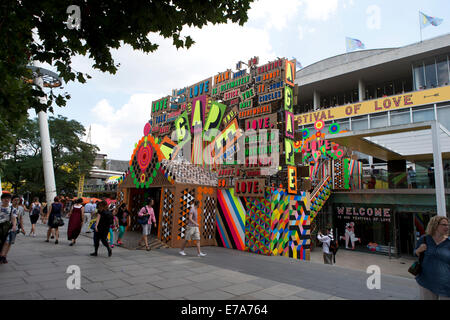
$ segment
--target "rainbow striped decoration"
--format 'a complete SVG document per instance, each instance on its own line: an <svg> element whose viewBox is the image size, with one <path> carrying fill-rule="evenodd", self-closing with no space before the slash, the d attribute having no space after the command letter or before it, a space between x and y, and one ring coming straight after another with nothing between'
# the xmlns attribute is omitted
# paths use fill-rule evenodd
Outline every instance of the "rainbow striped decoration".
<svg viewBox="0 0 450 320"><path fill-rule="evenodd" d="M262 198L244 197L245 205L247 209L245 232L245 243L247 251L259 254L270 255L270 245L271 223L270 199Z"/></svg>
<svg viewBox="0 0 450 320"><path fill-rule="evenodd" d="M191 159L193 164L198 165L203 165L203 138L202 134L195 134L193 139L192 150L192 154Z"/></svg>
<svg viewBox="0 0 450 320"><path fill-rule="evenodd" d="M217 193L218 203L217 230L218 236L217 234L218 245L223 247L245 251L245 228L246 220L245 222L246 211L240 199L235 195L233 187L232 189L218 189Z"/></svg>

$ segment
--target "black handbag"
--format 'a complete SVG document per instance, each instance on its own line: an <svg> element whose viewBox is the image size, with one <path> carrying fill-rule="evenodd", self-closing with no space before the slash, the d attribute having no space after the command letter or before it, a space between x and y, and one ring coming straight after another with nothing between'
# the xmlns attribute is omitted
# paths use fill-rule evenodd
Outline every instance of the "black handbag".
<svg viewBox="0 0 450 320"><path fill-rule="evenodd" d="M60 227L64 225L64 222L61 216L55 216L53 219L53 226L58 227Z"/></svg>
<svg viewBox="0 0 450 320"><path fill-rule="evenodd" d="M422 265L424 257L424 252L423 252L419 254L419 259L416 261L409 267L408 272L415 276L417 276L421 273L422 269ZM426 244L426 236L424 239L424 243Z"/></svg>

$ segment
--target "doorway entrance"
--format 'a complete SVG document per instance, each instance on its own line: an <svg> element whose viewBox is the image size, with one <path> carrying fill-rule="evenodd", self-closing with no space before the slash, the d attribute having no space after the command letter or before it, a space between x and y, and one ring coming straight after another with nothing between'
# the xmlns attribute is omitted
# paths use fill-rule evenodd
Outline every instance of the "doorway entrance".
<svg viewBox="0 0 450 320"><path fill-rule="evenodd" d="M146 204L148 199L151 198L154 200L154 204L153 209L155 214L156 224L156 228L152 226L151 235L157 236L159 223L159 218L161 199L161 187L153 187L146 189L131 189L130 193L130 197L131 217L131 231L141 231L142 229L141 225L137 222L137 218L138 214L142 207Z"/></svg>
<svg viewBox="0 0 450 320"><path fill-rule="evenodd" d="M410 213L400 212L397 217L398 243L398 247L400 255L413 255L414 246L415 242L414 235L414 226L413 224L414 214Z"/></svg>

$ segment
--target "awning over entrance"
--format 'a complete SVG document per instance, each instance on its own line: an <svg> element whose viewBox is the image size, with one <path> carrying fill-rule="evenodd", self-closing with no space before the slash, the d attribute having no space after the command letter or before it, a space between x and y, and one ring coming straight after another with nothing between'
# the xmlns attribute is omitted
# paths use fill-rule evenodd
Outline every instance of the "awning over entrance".
<svg viewBox="0 0 450 320"><path fill-rule="evenodd" d="M418 123L394 126L335 134L326 134L325 139L347 147L351 149L386 161L395 160L407 160L412 162L421 160L433 160L436 185L436 195L439 215L446 215L445 210L445 193L443 179L443 172L442 157L446 158L450 158L450 132L437 121L428 121Z"/></svg>

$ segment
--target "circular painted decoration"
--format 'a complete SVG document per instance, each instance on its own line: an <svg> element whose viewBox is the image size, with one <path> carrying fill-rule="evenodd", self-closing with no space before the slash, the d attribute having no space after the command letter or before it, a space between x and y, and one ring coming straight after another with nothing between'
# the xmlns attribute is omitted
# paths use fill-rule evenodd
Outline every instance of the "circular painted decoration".
<svg viewBox="0 0 450 320"><path fill-rule="evenodd" d="M144 173L143 172L140 176L140 182L143 183L145 182L146 177Z"/></svg>
<svg viewBox="0 0 450 320"><path fill-rule="evenodd" d="M306 128L302 130L302 138L305 139L309 137L310 135L310 134L309 130Z"/></svg>
<svg viewBox="0 0 450 320"><path fill-rule="evenodd" d="M344 154L343 150L341 149L340 149L335 152L335 153L337 157L341 158Z"/></svg>
<svg viewBox="0 0 450 320"><path fill-rule="evenodd" d="M331 148L333 148L333 150L337 150L338 147L335 145Z"/></svg>
<svg viewBox="0 0 450 320"><path fill-rule="evenodd" d="M144 132L144 136L146 136L150 133L151 129L151 126L149 122L147 122L144 127L143 134Z"/></svg>
<svg viewBox="0 0 450 320"><path fill-rule="evenodd" d="M141 171L145 171L146 169L149 165L151 161L152 157L153 150L149 144L145 145L147 146L141 146L141 147L138 152L137 159Z"/></svg>
<svg viewBox="0 0 450 320"><path fill-rule="evenodd" d="M314 125L315 129L319 131L323 129L325 125L323 120L318 120L320 121L316 121Z"/></svg>
<svg viewBox="0 0 450 320"><path fill-rule="evenodd" d="M321 132L317 132L316 135L317 139L318 138L322 137L322 133Z"/></svg>
<svg viewBox="0 0 450 320"><path fill-rule="evenodd" d="M338 123L334 123L329 126L329 133L332 134L336 134L340 132L340 127Z"/></svg>

